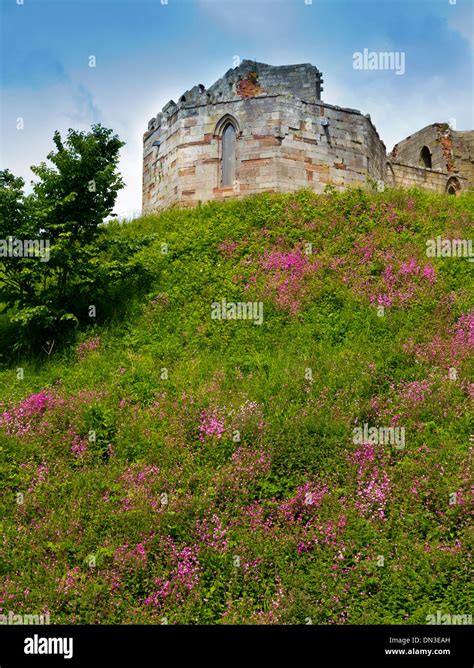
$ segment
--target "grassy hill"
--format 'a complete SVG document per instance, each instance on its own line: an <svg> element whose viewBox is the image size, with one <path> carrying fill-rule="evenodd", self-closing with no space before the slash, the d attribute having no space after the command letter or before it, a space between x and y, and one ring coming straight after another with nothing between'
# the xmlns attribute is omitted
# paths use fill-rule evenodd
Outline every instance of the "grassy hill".
<svg viewBox="0 0 474 668"><path fill-rule="evenodd" d="M426 623L429 613L469 613L469 511L470 365L474 318L470 303L473 264L465 258L426 256L426 242L440 235L450 239L469 239L474 196L447 197L418 192L367 193L356 189L345 193L269 195L149 216L126 224L111 224L104 233L149 272L146 291L128 295L125 312L118 303L116 319L81 333L74 349L62 349L49 360L23 359L0 370L1 506L4 556L0 565L0 614L50 613L52 623L331 623ZM356 435L364 428L386 428L379 438ZM232 311L232 304L255 302L255 311ZM221 305L225 298L227 319L215 318Z"/></svg>

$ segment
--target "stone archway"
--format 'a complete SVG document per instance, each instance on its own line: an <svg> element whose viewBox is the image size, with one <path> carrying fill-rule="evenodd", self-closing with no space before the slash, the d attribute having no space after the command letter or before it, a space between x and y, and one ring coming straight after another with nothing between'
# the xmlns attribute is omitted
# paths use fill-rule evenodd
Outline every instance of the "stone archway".
<svg viewBox="0 0 474 668"><path fill-rule="evenodd" d="M457 196L461 193L461 184L459 178L455 176L451 176L447 181L445 191L447 194Z"/></svg>

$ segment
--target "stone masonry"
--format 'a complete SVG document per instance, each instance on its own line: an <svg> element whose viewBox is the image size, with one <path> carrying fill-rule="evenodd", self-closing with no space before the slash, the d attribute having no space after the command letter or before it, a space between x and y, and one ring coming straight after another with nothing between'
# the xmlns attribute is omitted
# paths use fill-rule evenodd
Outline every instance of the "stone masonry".
<svg viewBox="0 0 474 668"><path fill-rule="evenodd" d="M322 74L316 67L308 64L275 67L245 59L238 67L231 69L209 89L199 85L184 93L175 104L171 99L156 117L150 120L144 137L143 212L174 206L194 206L202 202L270 191L282 193L308 187L320 193L330 183L339 190L353 184L364 185L371 179L389 185L416 186L434 191L457 193L473 185L473 132L455 132L445 124L435 124L427 127L396 145L388 160L385 147L369 117L356 110L327 104L321 100ZM232 166L233 182L225 183L224 161ZM222 139L229 126L231 130L228 144Z"/></svg>
<svg viewBox="0 0 474 668"><path fill-rule="evenodd" d="M395 184L407 187L416 186L435 191L444 191L454 194L472 187L474 182L474 131L467 132L455 131L446 123L435 123L424 128L395 145L389 157L389 181L394 179Z"/></svg>

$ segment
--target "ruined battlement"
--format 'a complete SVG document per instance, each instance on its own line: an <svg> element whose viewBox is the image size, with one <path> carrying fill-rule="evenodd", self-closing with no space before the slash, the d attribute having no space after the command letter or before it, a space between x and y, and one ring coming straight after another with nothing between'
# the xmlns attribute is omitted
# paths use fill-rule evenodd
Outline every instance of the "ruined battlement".
<svg viewBox="0 0 474 668"><path fill-rule="evenodd" d="M245 59L238 67L229 70L207 90L202 83L182 93L177 104L171 99L156 117L149 120L148 130L151 131L161 126L161 122L164 116L168 118L181 109L188 109L203 105L223 103L250 97L274 95L290 95L309 102L315 102L321 99L322 83L322 74L314 65L306 64L283 66L272 66Z"/></svg>

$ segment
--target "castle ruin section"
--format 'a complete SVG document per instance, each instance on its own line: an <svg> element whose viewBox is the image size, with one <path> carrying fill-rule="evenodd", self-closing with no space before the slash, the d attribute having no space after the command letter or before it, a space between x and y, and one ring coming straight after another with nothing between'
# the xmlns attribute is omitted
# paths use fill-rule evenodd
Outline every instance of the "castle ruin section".
<svg viewBox="0 0 474 668"><path fill-rule="evenodd" d="M396 184L405 187L415 186L437 192L446 192L450 194L456 194L472 186L474 179L474 132L455 131L446 123L434 123L422 129L395 145L393 150L389 157L389 162L393 168Z"/></svg>
<svg viewBox="0 0 474 668"><path fill-rule="evenodd" d="M311 64L272 67L246 59L207 89L201 84L185 92L176 103L172 100L150 121L144 137L143 178L143 212L175 206L195 206L204 202L267 192L291 192L305 187L321 193L329 183L339 190L352 185L363 185L376 181L389 185L416 186L437 192L457 193L473 184L473 132L455 132L446 124L432 124L397 144L387 161L386 149L369 117L356 110L327 104L321 100L323 79L320 71Z"/></svg>
<svg viewBox="0 0 474 668"><path fill-rule="evenodd" d="M375 179L383 179L385 166L385 148L369 118L354 110L326 104L320 100L323 80L319 69L309 64L275 67L244 60L240 66L229 71L208 90L199 85L184 93L177 103L170 101L157 116L150 121L144 139L143 207L145 212L175 205L193 206L201 202L270 191L286 192L308 187L321 193L329 182L339 189L355 183L365 184L368 174Z"/></svg>

